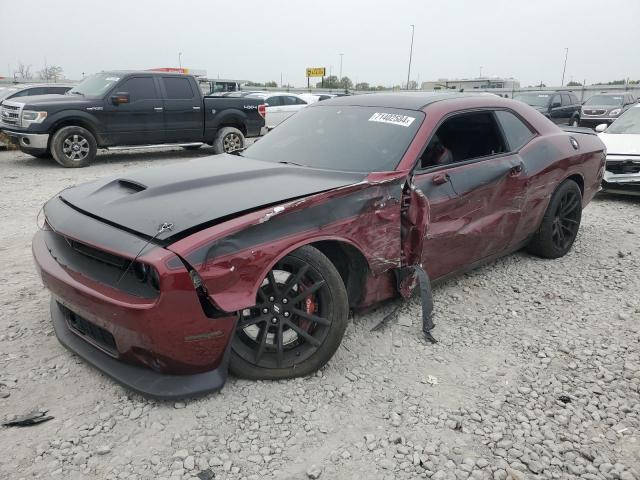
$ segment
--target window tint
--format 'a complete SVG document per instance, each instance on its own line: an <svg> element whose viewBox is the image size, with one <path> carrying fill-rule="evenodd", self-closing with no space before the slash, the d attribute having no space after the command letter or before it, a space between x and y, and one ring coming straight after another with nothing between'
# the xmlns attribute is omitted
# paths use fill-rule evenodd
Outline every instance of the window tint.
<svg viewBox="0 0 640 480"><path fill-rule="evenodd" d="M283 101L283 105L296 105L305 104L307 103L303 100L297 97L291 96L285 96L281 97Z"/></svg>
<svg viewBox="0 0 640 480"><path fill-rule="evenodd" d="M572 94L570 94L570 97L572 104L578 104L580 103L576 95Z"/></svg>
<svg viewBox="0 0 640 480"><path fill-rule="evenodd" d="M269 97L266 101L267 105L271 107L276 106L282 106L283 104L283 97L281 96L271 96L273 97Z"/></svg>
<svg viewBox="0 0 640 480"><path fill-rule="evenodd" d="M63 94L67 92L70 88L71 87L47 87L46 89L46 93L51 94Z"/></svg>
<svg viewBox="0 0 640 480"><path fill-rule="evenodd" d="M551 104L552 108L558 107L557 106L557 105L561 105L562 103L560 95L554 95L552 99ZM555 107L554 106L555 103Z"/></svg>
<svg viewBox="0 0 640 480"><path fill-rule="evenodd" d="M491 112L479 112L457 115L445 121L438 129L430 141L421 158L421 168L426 168L454 163L493 155L505 152L506 148L499 129Z"/></svg>
<svg viewBox="0 0 640 480"><path fill-rule="evenodd" d="M562 106L567 106L571 104L571 100L569 95L567 94L562 94Z"/></svg>
<svg viewBox="0 0 640 480"><path fill-rule="evenodd" d="M142 100L149 99L154 99L158 98L154 81L152 77L135 77L127 80L122 84L116 88L114 92L125 92L129 93L131 103Z"/></svg>
<svg viewBox="0 0 640 480"><path fill-rule="evenodd" d="M534 135L527 125L522 122L517 116L510 112L506 111L497 111L496 115L504 133L510 151L516 151L530 140Z"/></svg>
<svg viewBox="0 0 640 480"><path fill-rule="evenodd" d="M168 99L190 99L194 97L194 93L191 86L191 82L187 78L171 77L163 77L162 79Z"/></svg>
<svg viewBox="0 0 640 480"><path fill-rule="evenodd" d="M40 87L35 87L37 88L31 88L25 89L13 95L14 99L16 97L20 97L38 95L44 94L44 88Z"/></svg>

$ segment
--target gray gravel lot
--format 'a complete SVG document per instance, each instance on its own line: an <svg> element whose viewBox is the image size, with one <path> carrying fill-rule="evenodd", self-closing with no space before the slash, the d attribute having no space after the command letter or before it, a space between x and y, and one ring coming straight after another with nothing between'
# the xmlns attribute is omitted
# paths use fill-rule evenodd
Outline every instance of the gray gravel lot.
<svg viewBox="0 0 640 480"><path fill-rule="evenodd" d="M258 382L230 379L222 392L192 401L169 403L150 401L124 390L65 350L56 340L48 317L48 297L32 265L30 243L38 210L44 201L68 185L135 168L196 158L209 152L168 151L103 154L89 169L62 169L51 160L37 160L17 152L0 152L0 420L41 408L56 418L31 428L0 428L0 478L128 479L214 478L231 479L377 478L488 479L640 479L640 199L598 196L587 208L575 247L567 257L549 262L519 252L440 286L434 290L437 346L424 343L419 333L420 308L416 299L402 306L398 321L375 333L369 328L392 307L356 314L340 349L328 366L312 377L288 381Z"/></svg>

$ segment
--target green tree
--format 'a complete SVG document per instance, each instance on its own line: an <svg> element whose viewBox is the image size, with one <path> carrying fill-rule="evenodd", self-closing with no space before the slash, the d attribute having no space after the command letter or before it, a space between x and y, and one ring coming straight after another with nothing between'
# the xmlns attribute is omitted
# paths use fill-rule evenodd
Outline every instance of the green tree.
<svg viewBox="0 0 640 480"><path fill-rule="evenodd" d="M262 83L249 81L244 85L251 87L263 87L264 85Z"/></svg>
<svg viewBox="0 0 640 480"><path fill-rule="evenodd" d="M339 83L340 88L347 89L353 88L353 83L349 77L343 76Z"/></svg>
<svg viewBox="0 0 640 480"><path fill-rule="evenodd" d="M332 75L325 78L324 77L324 82L318 82L316 83L316 87L321 88L327 88L331 89L340 88L340 84L338 79L337 76Z"/></svg>
<svg viewBox="0 0 640 480"><path fill-rule="evenodd" d="M410 90L416 90L418 87L418 85L416 81L414 80L410 80L408 83L407 89Z"/></svg>
<svg viewBox="0 0 640 480"><path fill-rule="evenodd" d="M370 90L371 88L368 82L360 82L355 85L355 89L358 90Z"/></svg>
<svg viewBox="0 0 640 480"><path fill-rule="evenodd" d="M270 81L265 83L265 87L277 87L278 85L276 81Z"/></svg>
<svg viewBox="0 0 640 480"><path fill-rule="evenodd" d="M568 82L566 86L571 87L583 86L582 85L580 82L571 81L569 82Z"/></svg>

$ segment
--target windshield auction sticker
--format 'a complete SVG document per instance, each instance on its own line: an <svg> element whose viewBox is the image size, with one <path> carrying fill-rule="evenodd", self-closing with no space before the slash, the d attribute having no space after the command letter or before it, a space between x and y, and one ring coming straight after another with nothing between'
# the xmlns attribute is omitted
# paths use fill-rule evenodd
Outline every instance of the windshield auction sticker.
<svg viewBox="0 0 640 480"><path fill-rule="evenodd" d="M415 119L415 117L412 117L403 115L387 113L380 113L376 112L369 118L368 122L376 122L392 124L405 127L409 127Z"/></svg>

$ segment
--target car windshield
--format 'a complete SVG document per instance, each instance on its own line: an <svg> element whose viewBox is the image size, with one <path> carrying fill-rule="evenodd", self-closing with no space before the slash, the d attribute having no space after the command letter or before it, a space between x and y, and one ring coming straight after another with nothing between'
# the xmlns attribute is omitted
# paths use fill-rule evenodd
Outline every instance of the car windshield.
<svg viewBox="0 0 640 480"><path fill-rule="evenodd" d="M531 106L538 107L542 107L547 106L551 94L542 93L538 94L525 94L515 95L514 99L525 103Z"/></svg>
<svg viewBox="0 0 640 480"><path fill-rule="evenodd" d="M119 81L121 77L116 74L107 73L88 76L84 80L67 92L67 95L82 95L90 97L95 97L103 94Z"/></svg>
<svg viewBox="0 0 640 480"><path fill-rule="evenodd" d="M640 134L640 107L635 107L626 111L623 115L616 119L606 131L609 134Z"/></svg>
<svg viewBox="0 0 640 480"><path fill-rule="evenodd" d="M594 95L588 99L585 103L585 105L611 106L618 106L622 105L623 101L623 96L619 95L620 96L606 95Z"/></svg>
<svg viewBox="0 0 640 480"><path fill-rule="evenodd" d="M18 91L18 89L17 88L9 87L3 87L1 88L0 89L0 100L4 99L10 95Z"/></svg>
<svg viewBox="0 0 640 480"><path fill-rule="evenodd" d="M322 169L361 172L386 171L394 170L410 144L424 118L424 113L417 111L376 107L336 106L329 105L306 108L280 125L245 151L242 155L249 158L278 163L288 163Z"/></svg>

